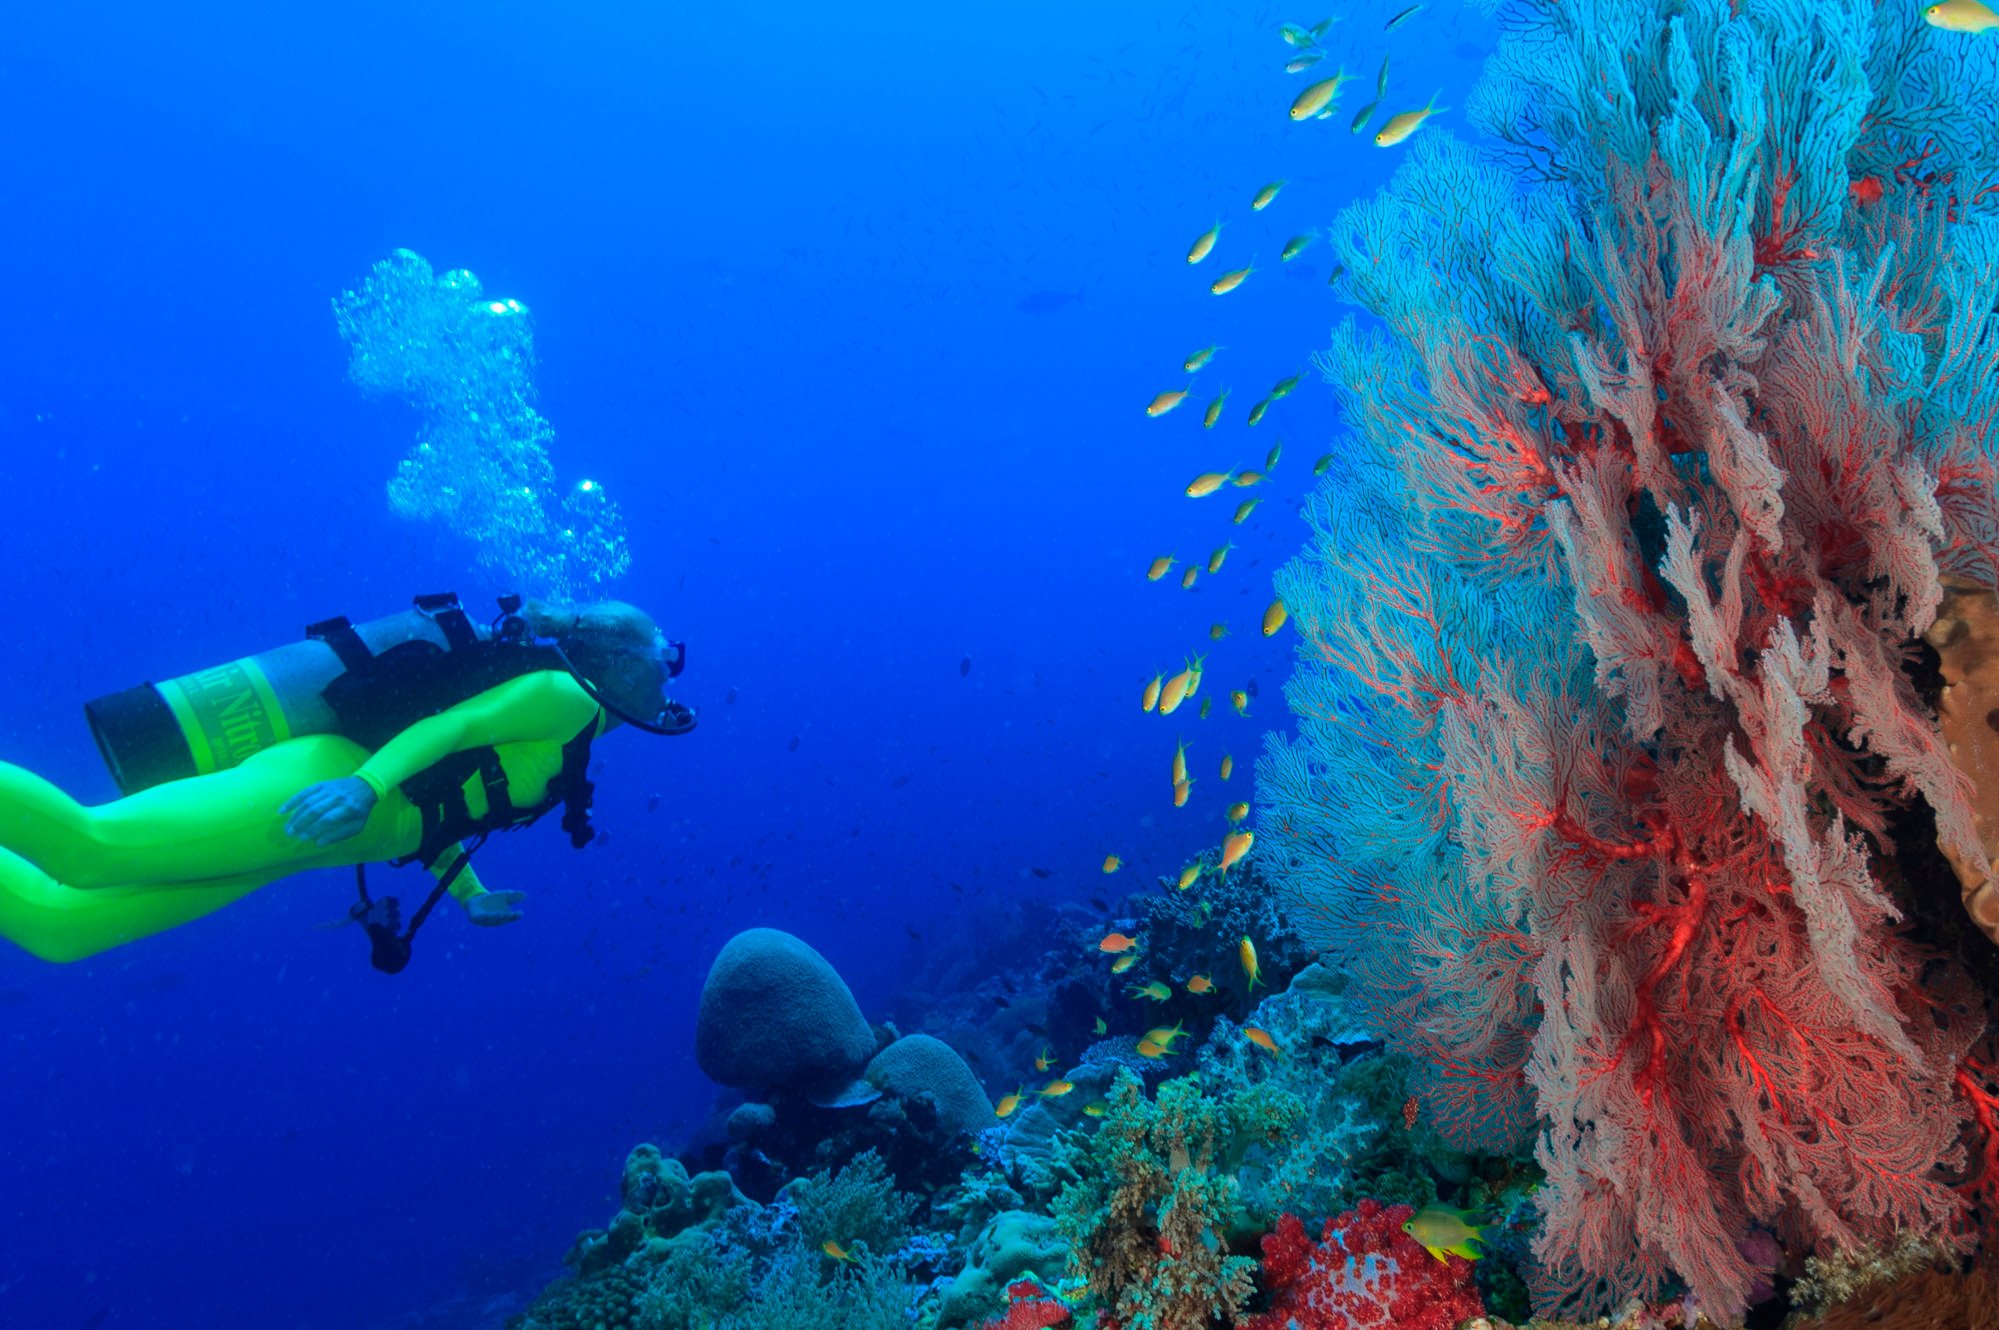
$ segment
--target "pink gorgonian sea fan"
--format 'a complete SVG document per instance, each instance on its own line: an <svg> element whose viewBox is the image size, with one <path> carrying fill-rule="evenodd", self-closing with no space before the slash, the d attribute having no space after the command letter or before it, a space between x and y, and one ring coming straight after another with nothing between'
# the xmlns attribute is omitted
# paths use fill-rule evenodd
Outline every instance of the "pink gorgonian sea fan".
<svg viewBox="0 0 1999 1330"><path fill-rule="evenodd" d="M1901 1231L1946 1235L1964 1216L1952 1179L1974 1134L1959 1067L1986 1023L1982 995L1910 939L1879 873L1892 817L1925 803L1947 848L1982 865L1967 789L1907 671L1949 573L1992 586L1999 574L1993 423L1999 404L1999 121L1999 45L1923 26L1919 6L1848 0L1515 0L1499 7L1505 37L1468 106L1481 146L1425 129L1389 186L1334 221L1342 293L1374 318L1343 323L1319 361L1353 430L1344 457L1307 505L1310 541L1277 577L1300 643L1287 695L1298 724L1260 759L1258 848L1300 930L1367 981L1381 1026L1428 1069L1427 1104L1461 1143L1505 1146L1530 1136L1547 1177L1537 1249L1542 1309L1591 1312L1683 1282L1718 1320L1741 1310L1759 1275L1743 1243L1765 1229L1796 1250L1847 1248Z"/></svg>

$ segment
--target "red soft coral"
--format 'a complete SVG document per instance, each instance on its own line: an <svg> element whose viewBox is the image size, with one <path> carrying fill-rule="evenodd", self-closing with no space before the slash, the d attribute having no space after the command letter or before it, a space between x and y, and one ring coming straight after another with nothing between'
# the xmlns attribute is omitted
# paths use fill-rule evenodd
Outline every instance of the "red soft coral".
<svg viewBox="0 0 1999 1330"><path fill-rule="evenodd" d="M1067 1325L1071 1320L1071 1313L1068 1307L1048 1293L1034 1280L1022 1280L1008 1286L1009 1307L1005 1315L984 1322L983 1330L1046 1330Z"/></svg>
<svg viewBox="0 0 1999 1330"><path fill-rule="evenodd" d="M1452 1254L1440 1262L1401 1229L1413 1212L1407 1205L1387 1206L1365 1199L1358 1207L1327 1222L1321 1244L1314 1247L1298 1217L1286 1214L1262 1241L1264 1282L1272 1297L1267 1310L1242 1322L1242 1330L1451 1330L1483 1310L1468 1261Z"/></svg>

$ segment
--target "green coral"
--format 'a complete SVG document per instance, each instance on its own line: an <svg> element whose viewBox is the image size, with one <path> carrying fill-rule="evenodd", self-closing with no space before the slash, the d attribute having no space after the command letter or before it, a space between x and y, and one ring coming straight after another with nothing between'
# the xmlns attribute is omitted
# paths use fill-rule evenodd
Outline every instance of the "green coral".
<svg viewBox="0 0 1999 1330"><path fill-rule="evenodd" d="M784 1192L796 1210L799 1236L807 1250L817 1251L829 1240L857 1253L863 1249L881 1256L897 1250L910 1236L918 1202L900 1193L877 1152L867 1150L837 1170L824 1170L788 1184Z"/></svg>
<svg viewBox="0 0 1999 1330"><path fill-rule="evenodd" d="M747 1250L718 1235L706 1254L689 1250L685 1259L670 1257L654 1266L650 1281L639 1295L633 1330L905 1330L914 1315L918 1295L902 1266L868 1257L841 1264L793 1242L761 1263Z"/></svg>
<svg viewBox="0 0 1999 1330"><path fill-rule="evenodd" d="M1256 1258L1231 1253L1231 1243L1249 1235L1236 1175L1254 1148L1280 1144L1302 1109L1295 1096L1263 1086L1210 1098L1196 1076L1165 1082L1150 1101L1137 1078L1125 1072L1112 1088L1106 1115L1075 1166L1078 1180L1063 1190L1054 1206L1057 1227L1070 1244L1070 1268L1108 1317L1135 1330L1205 1330L1217 1318L1233 1320L1251 1294Z"/></svg>
<svg viewBox="0 0 1999 1330"><path fill-rule="evenodd" d="M963 1269L943 1292L936 1320L940 1328L979 1324L1005 1314L1007 1287L1024 1275L1033 1274L1046 1286L1055 1285L1068 1261L1069 1252L1056 1222L1049 1217L1018 1209L996 1215L973 1240Z"/></svg>

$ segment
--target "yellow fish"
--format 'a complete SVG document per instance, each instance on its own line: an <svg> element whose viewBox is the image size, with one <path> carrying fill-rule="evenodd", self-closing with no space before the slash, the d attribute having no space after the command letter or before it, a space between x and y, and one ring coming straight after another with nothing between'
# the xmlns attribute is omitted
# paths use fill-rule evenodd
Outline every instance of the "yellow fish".
<svg viewBox="0 0 1999 1330"><path fill-rule="evenodd" d="M1010 1117L1020 1108L1025 1096L1024 1087L1013 1093L1005 1096L996 1104L995 1109L996 1116L1002 1119Z"/></svg>
<svg viewBox="0 0 1999 1330"><path fill-rule="evenodd" d="M1108 854L1102 863L1102 873L1109 874L1117 872L1123 866L1123 861L1115 854Z"/></svg>
<svg viewBox="0 0 1999 1330"><path fill-rule="evenodd" d="M1168 1051L1163 1045L1147 1040L1140 1040L1135 1049L1140 1055L1149 1059L1157 1060L1167 1055Z"/></svg>
<svg viewBox="0 0 1999 1330"><path fill-rule="evenodd" d="M1191 993L1199 995L1212 992L1214 988L1212 981L1205 975L1196 974L1190 978L1187 984L1187 990Z"/></svg>
<svg viewBox="0 0 1999 1330"><path fill-rule="evenodd" d="M1114 975L1121 974L1127 971L1135 965L1140 957L1136 951L1123 954L1112 964L1110 972Z"/></svg>
<svg viewBox="0 0 1999 1330"><path fill-rule="evenodd" d="M1143 1036L1143 1040L1159 1043L1170 1051L1173 1043L1176 1039L1185 1037L1184 1022L1176 1022L1175 1027L1158 1027L1150 1030Z"/></svg>
<svg viewBox="0 0 1999 1330"><path fill-rule="evenodd" d="M1402 1231L1409 1235L1441 1262L1449 1253L1474 1261L1481 1259L1484 1254L1475 1244L1485 1245L1491 1226L1479 1226L1468 1223L1471 1214L1441 1206L1421 1209L1402 1225Z"/></svg>
<svg viewBox="0 0 1999 1330"><path fill-rule="evenodd" d="M1138 946L1137 940L1120 932L1115 931L1106 935L1098 944L1097 948L1100 952L1112 954L1127 952Z"/></svg>
<svg viewBox="0 0 1999 1330"><path fill-rule="evenodd" d="M1161 556L1153 561L1149 567L1146 574L1148 580L1153 581L1161 580L1177 561L1173 556Z"/></svg>
<svg viewBox="0 0 1999 1330"><path fill-rule="evenodd" d="M1334 459L1334 454L1328 453L1319 458L1314 464L1313 473L1315 477L1324 475L1330 468Z"/></svg>
<svg viewBox="0 0 1999 1330"><path fill-rule="evenodd" d="M1158 715L1171 715L1182 703L1192 690L1194 679L1194 673L1191 667L1167 680L1158 699Z"/></svg>
<svg viewBox="0 0 1999 1330"><path fill-rule="evenodd" d="M1978 0L1943 0L1923 8L1923 17L1926 23L1941 30L1970 34L1981 33L1999 26L1999 14Z"/></svg>
<svg viewBox="0 0 1999 1330"><path fill-rule="evenodd" d="M1207 569L1210 574L1218 573L1221 569L1228 553L1236 547L1230 542L1212 552L1207 563Z"/></svg>
<svg viewBox="0 0 1999 1330"><path fill-rule="evenodd" d="M1198 263L1207 257L1215 245L1222 224L1218 221L1212 228L1197 238L1190 247L1186 260L1190 265Z"/></svg>
<svg viewBox="0 0 1999 1330"><path fill-rule="evenodd" d="M1251 409L1247 418L1247 424L1253 426L1259 423L1265 416L1270 405L1270 398L1265 398L1256 403Z"/></svg>
<svg viewBox="0 0 1999 1330"><path fill-rule="evenodd" d="M1188 497L1200 498L1215 493L1231 480L1233 473L1203 473L1192 480L1187 486L1185 492Z"/></svg>
<svg viewBox="0 0 1999 1330"><path fill-rule="evenodd" d="M1323 117L1337 97L1343 84L1351 78L1341 70L1331 77L1309 85L1295 98L1289 110L1290 119L1296 122ZM1267 198L1263 204L1252 203L1252 208L1258 210L1267 205ZM1274 197L1277 186L1269 186L1266 190Z"/></svg>
<svg viewBox="0 0 1999 1330"><path fill-rule="evenodd" d="M1105 1116L1109 1106L1103 1101L1094 1101L1084 1107L1083 1112L1087 1117L1098 1118Z"/></svg>
<svg viewBox="0 0 1999 1330"><path fill-rule="evenodd" d="M1229 391L1225 389L1208 405L1204 413L1203 422L1204 428L1213 428L1218 421Z"/></svg>
<svg viewBox="0 0 1999 1330"><path fill-rule="evenodd" d="M1246 831L1238 831L1225 838L1223 845L1219 871L1224 873L1245 856L1252 846L1254 838L1253 833ZM1243 944L1248 950L1248 962L1254 964L1254 949L1246 937Z"/></svg>
<svg viewBox="0 0 1999 1330"><path fill-rule="evenodd" d="M1267 637L1272 636L1280 630L1288 620L1288 610L1280 596L1272 602L1263 615L1261 626L1262 634Z"/></svg>
<svg viewBox="0 0 1999 1330"><path fill-rule="evenodd" d="M1246 520L1256 506L1261 502L1261 498L1251 498L1239 505L1234 514L1232 521L1236 524L1241 524Z"/></svg>
<svg viewBox="0 0 1999 1330"><path fill-rule="evenodd" d="M1231 481L1236 487L1241 488L1253 486L1259 483L1264 477L1264 473L1256 470L1246 470L1236 474Z"/></svg>
<svg viewBox="0 0 1999 1330"><path fill-rule="evenodd" d="M1191 781L1184 779L1175 783L1173 787L1173 804L1176 808L1184 807L1188 800L1191 788Z"/></svg>
<svg viewBox="0 0 1999 1330"><path fill-rule="evenodd" d="M1229 635L1227 624L1223 622L1217 622L1210 625L1209 636L1211 641L1220 641Z"/></svg>
<svg viewBox="0 0 1999 1330"><path fill-rule="evenodd" d="M1034 1063L1036 1071L1046 1072L1053 1064L1052 1053L1045 1044L1043 1049L1037 1056Z"/></svg>
<svg viewBox="0 0 1999 1330"><path fill-rule="evenodd" d="M1267 473L1275 468L1281 456L1283 444L1280 438L1267 453L1264 471Z"/></svg>
<svg viewBox="0 0 1999 1330"><path fill-rule="evenodd" d="M1211 293L1216 295L1227 294L1241 285L1248 275L1252 274L1255 270L1252 265L1224 273L1210 285Z"/></svg>
<svg viewBox="0 0 1999 1330"><path fill-rule="evenodd" d="M1248 802L1238 801L1227 808L1226 813L1226 820L1232 824L1237 824L1245 819L1249 810Z"/></svg>
<svg viewBox="0 0 1999 1330"><path fill-rule="evenodd" d="M1195 584L1198 572L1198 567L1190 566L1183 571L1180 584L1185 589L1191 589Z"/></svg>
<svg viewBox="0 0 1999 1330"><path fill-rule="evenodd" d="M1094 1033L1098 1035L1103 1035L1107 1033L1107 1025L1103 1018L1097 1017L1094 1023Z"/></svg>
<svg viewBox="0 0 1999 1330"><path fill-rule="evenodd" d="M1373 138L1376 145L1382 147L1396 146L1407 139L1432 115L1448 109L1436 107L1434 95L1429 105L1420 110L1401 112L1390 118Z"/></svg>
<svg viewBox="0 0 1999 1330"><path fill-rule="evenodd" d="M1205 366L1222 347L1216 343L1190 355L1184 362L1183 367L1187 372L1195 372Z"/></svg>
<svg viewBox="0 0 1999 1330"><path fill-rule="evenodd" d="M1147 684L1142 695L1142 710L1149 713L1154 710L1158 703L1163 683L1163 675L1156 675L1154 679Z"/></svg>
<svg viewBox="0 0 1999 1330"><path fill-rule="evenodd" d="M1073 1083L1058 1078L1050 1081L1042 1088L1036 1092L1039 1097L1062 1097L1072 1092L1075 1088Z"/></svg>
<svg viewBox="0 0 1999 1330"><path fill-rule="evenodd" d="M1176 784L1187 779L1186 760L1185 761L1186 745L1183 740L1177 743L1172 763L1172 779Z"/></svg>
<svg viewBox="0 0 1999 1330"><path fill-rule="evenodd" d="M1267 207L1277 196L1287 181L1280 179L1267 184L1258 191L1251 201L1250 206L1253 211L1260 211Z"/></svg>
<svg viewBox="0 0 1999 1330"><path fill-rule="evenodd" d="M821 1250L829 1257L843 1263L853 1263L856 1259L851 1253L837 1242L829 1239L821 1243Z"/></svg>
<svg viewBox="0 0 1999 1330"><path fill-rule="evenodd" d="M1270 396L1271 400L1279 400L1287 396L1298 386L1302 379L1302 375L1295 374L1277 382L1271 391Z"/></svg>
<svg viewBox="0 0 1999 1330"><path fill-rule="evenodd" d="M1221 761L1220 768L1220 777L1224 782L1231 778L1233 767L1232 756L1225 754Z"/></svg>
<svg viewBox="0 0 1999 1330"><path fill-rule="evenodd" d="M1146 984L1129 986L1128 992L1134 997L1144 997L1158 1001L1168 1000L1171 996L1171 990L1161 981L1155 980Z"/></svg>
<svg viewBox="0 0 1999 1330"><path fill-rule="evenodd" d="M1268 1032L1258 1027L1243 1027L1243 1033L1248 1040L1272 1053L1281 1055L1282 1051Z"/></svg>
<svg viewBox="0 0 1999 1330"><path fill-rule="evenodd" d="M1162 392L1156 395L1145 409L1148 417L1156 418L1162 416L1175 408L1189 395L1187 389Z"/></svg>
<svg viewBox="0 0 1999 1330"><path fill-rule="evenodd" d="M1188 669L1191 676L1188 691L1189 697L1198 691L1203 673L1203 664L1205 660L1205 655L1196 655L1190 663Z"/></svg>
<svg viewBox="0 0 1999 1330"><path fill-rule="evenodd" d="M1249 987L1253 990L1260 982L1260 966L1255 946L1251 938L1245 934L1240 940L1238 949L1239 961L1249 981ZM1229 839L1248 838L1251 833L1237 833Z"/></svg>
<svg viewBox="0 0 1999 1330"><path fill-rule="evenodd" d="M1176 884L1178 889L1184 891L1190 888L1200 877L1202 870L1202 866L1198 861L1183 867Z"/></svg>
<svg viewBox="0 0 1999 1330"><path fill-rule="evenodd" d="M1280 253L1280 261L1288 262L1296 257L1312 244L1316 237L1313 233L1305 233L1293 237L1286 242Z"/></svg>
<svg viewBox="0 0 1999 1330"><path fill-rule="evenodd" d="M1248 698L1245 690L1233 690L1230 694L1231 703L1236 713L1240 716L1247 717Z"/></svg>

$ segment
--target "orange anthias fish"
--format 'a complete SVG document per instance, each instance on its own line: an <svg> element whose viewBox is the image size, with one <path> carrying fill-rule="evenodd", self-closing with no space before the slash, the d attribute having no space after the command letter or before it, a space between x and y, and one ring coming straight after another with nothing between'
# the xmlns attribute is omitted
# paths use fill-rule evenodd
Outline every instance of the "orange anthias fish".
<svg viewBox="0 0 1999 1330"><path fill-rule="evenodd" d="M1046 1085L1036 1092L1038 1096L1051 1098L1066 1096L1075 1089L1074 1083L1059 1078L1049 1081Z"/></svg>
<svg viewBox="0 0 1999 1330"><path fill-rule="evenodd" d="M1231 778L1233 767L1232 755L1225 754L1221 761L1220 770L1220 777L1224 782Z"/></svg>
<svg viewBox="0 0 1999 1330"><path fill-rule="evenodd" d="M1142 710L1149 712L1153 711L1158 704L1164 680L1163 675L1157 675L1146 686L1142 696Z"/></svg>
<svg viewBox="0 0 1999 1330"><path fill-rule="evenodd" d="M1241 524L1247 519L1254 509L1262 500L1258 498L1253 498L1244 501L1235 511L1232 520L1235 524Z"/></svg>
<svg viewBox="0 0 1999 1330"><path fill-rule="evenodd" d="M1177 808L1186 806L1191 790L1191 780L1184 779L1174 783L1173 788L1173 804Z"/></svg>
<svg viewBox="0 0 1999 1330"><path fill-rule="evenodd" d="M1100 952L1116 954L1126 952L1138 946L1137 940L1120 932L1113 931L1100 940L1098 947Z"/></svg>
<svg viewBox="0 0 1999 1330"><path fill-rule="evenodd" d="M1189 979L1186 987L1189 992L1195 994L1206 994L1214 991L1214 986L1211 980L1205 975L1196 974Z"/></svg>
<svg viewBox="0 0 1999 1330"><path fill-rule="evenodd" d="M1185 492L1190 497L1199 498L1215 493L1232 479L1233 472L1204 473L1194 478L1188 485Z"/></svg>
<svg viewBox="0 0 1999 1330"><path fill-rule="evenodd" d="M1194 586L1199 571L1197 566L1190 566L1183 571L1181 582L1182 589L1190 589Z"/></svg>
<svg viewBox="0 0 1999 1330"><path fill-rule="evenodd" d="M1025 1091L1023 1087L1015 1092L1005 1096L996 1104L995 1109L996 1116L1002 1119L1008 1118L1018 1111L1025 1097Z"/></svg>
<svg viewBox="0 0 1999 1330"><path fill-rule="evenodd" d="M1084 1107L1083 1112L1087 1117L1098 1118L1104 1117L1108 1110L1108 1105L1103 1101L1094 1101Z"/></svg>
<svg viewBox="0 0 1999 1330"><path fill-rule="evenodd" d="M1202 870L1202 866L1198 861L1184 866L1176 883L1178 890L1184 891L1190 888L1200 877Z"/></svg>
<svg viewBox="0 0 1999 1330"><path fill-rule="evenodd" d="M1136 1046L1136 1051L1142 1056L1156 1061L1166 1056L1168 1051L1164 1046L1154 1041L1140 1040Z"/></svg>
<svg viewBox="0 0 1999 1330"><path fill-rule="evenodd" d="M1187 779L1186 756L1186 743L1182 740L1177 743L1172 763L1172 781L1176 784Z"/></svg>
<svg viewBox="0 0 1999 1330"><path fill-rule="evenodd" d="M1250 809L1246 801L1238 801L1228 807L1225 813L1226 820L1232 824L1241 823L1247 816Z"/></svg>
<svg viewBox="0 0 1999 1330"><path fill-rule="evenodd" d="M1157 700L1157 710L1160 715L1170 715L1182 704L1193 688L1195 675L1191 667L1167 679Z"/></svg>
<svg viewBox="0 0 1999 1330"><path fill-rule="evenodd" d="M1149 567L1146 576L1149 581L1160 581L1176 562L1173 556L1161 556L1153 561Z"/></svg>
<svg viewBox="0 0 1999 1330"><path fill-rule="evenodd" d="M1043 1072L1048 1071L1052 1065L1052 1055L1046 1045L1034 1061L1035 1070Z"/></svg>
<svg viewBox="0 0 1999 1330"><path fill-rule="evenodd" d="M1148 998L1157 1001L1167 1001L1171 996L1171 990L1161 981L1155 980L1143 985L1133 985L1127 990L1132 996Z"/></svg>
<svg viewBox="0 0 1999 1330"><path fill-rule="evenodd" d="M856 1259L851 1253L837 1242L829 1239L821 1244L821 1249L824 1254L837 1261L844 1263L854 1263Z"/></svg>
<svg viewBox="0 0 1999 1330"><path fill-rule="evenodd" d="M1156 418L1168 413L1183 402L1188 395L1188 389L1162 391L1154 397L1146 408L1146 413L1149 417Z"/></svg>
<svg viewBox="0 0 1999 1330"><path fill-rule="evenodd" d="M1135 951L1131 951L1117 958L1109 969L1113 975L1118 975L1127 971L1137 963L1140 955Z"/></svg>
<svg viewBox="0 0 1999 1330"><path fill-rule="evenodd" d="M1244 935L1240 941L1238 950L1240 964L1249 981L1249 986L1252 990L1261 982L1259 961L1254 943L1248 935Z"/></svg>
<svg viewBox="0 0 1999 1330"><path fill-rule="evenodd" d="M1176 1022L1175 1027L1158 1027L1149 1031L1143 1036L1143 1040L1159 1043L1170 1050L1174 1041L1179 1038L1185 1037L1184 1022Z"/></svg>
<svg viewBox="0 0 1999 1330"><path fill-rule="evenodd" d="M1282 1050L1278 1046L1273 1038L1267 1031L1257 1027L1243 1027L1243 1033L1249 1041L1273 1054L1281 1055Z"/></svg>
<svg viewBox="0 0 1999 1330"><path fill-rule="evenodd" d="M1281 630L1288 618L1288 610L1281 597L1272 602L1263 616L1261 628L1264 636L1269 637Z"/></svg>
<svg viewBox="0 0 1999 1330"><path fill-rule="evenodd" d="M1223 843L1220 871L1224 873L1248 853L1254 842L1254 833L1246 831L1238 831L1226 837Z"/></svg>
<svg viewBox="0 0 1999 1330"><path fill-rule="evenodd" d="M1123 865L1121 858L1115 854L1108 854L1102 864L1102 873L1109 874L1117 872Z"/></svg>

